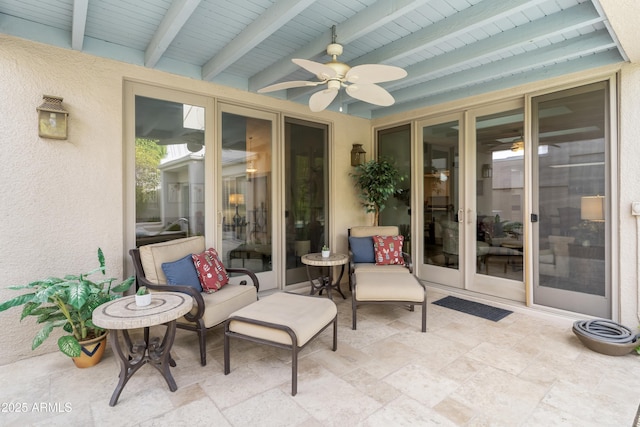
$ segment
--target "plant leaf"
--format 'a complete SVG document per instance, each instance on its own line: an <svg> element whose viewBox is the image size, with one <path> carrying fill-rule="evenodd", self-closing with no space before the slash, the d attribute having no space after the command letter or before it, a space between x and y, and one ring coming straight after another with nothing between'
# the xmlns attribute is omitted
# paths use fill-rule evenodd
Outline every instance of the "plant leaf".
<svg viewBox="0 0 640 427"><path fill-rule="evenodd" d="M24 305L23 310L20 318L20 322L21 321L26 317L33 314L35 309L36 310L39 306L40 308L40 303L32 302L28 302Z"/></svg>
<svg viewBox="0 0 640 427"><path fill-rule="evenodd" d="M89 297L90 293L90 287L84 281L77 283L73 283L68 286L69 291L69 295L68 304L69 304L76 309L80 309L86 302Z"/></svg>
<svg viewBox="0 0 640 427"><path fill-rule="evenodd" d="M47 322L44 326L36 335L32 343L32 350L36 349L37 347L41 345L43 341L47 339L53 329L54 325L53 322Z"/></svg>
<svg viewBox="0 0 640 427"><path fill-rule="evenodd" d="M105 263L105 258L103 252L101 248L98 248L98 258L100 266L101 272L102 270L103 275L106 274Z"/></svg>
<svg viewBox="0 0 640 427"><path fill-rule="evenodd" d="M24 294L13 298L0 304L0 312L9 309L9 308L31 302L34 300L36 294L32 293L28 294Z"/></svg>
<svg viewBox="0 0 640 427"><path fill-rule="evenodd" d="M81 347L78 341L72 336L66 335L68 336L63 336L59 338L58 342L58 346L61 352L70 357L79 357L81 354Z"/></svg>
<svg viewBox="0 0 640 427"><path fill-rule="evenodd" d="M111 291L115 293L119 293L124 292L130 288L134 282L136 276L132 276L128 278L125 281L118 285L112 288Z"/></svg>

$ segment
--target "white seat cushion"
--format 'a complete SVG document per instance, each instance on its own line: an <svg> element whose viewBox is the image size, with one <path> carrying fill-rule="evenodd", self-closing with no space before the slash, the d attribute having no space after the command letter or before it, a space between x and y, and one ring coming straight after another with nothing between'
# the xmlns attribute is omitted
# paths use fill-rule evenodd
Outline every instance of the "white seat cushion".
<svg viewBox="0 0 640 427"><path fill-rule="evenodd" d="M335 318L337 311L335 303L327 298L322 298L291 294L282 292L271 295L232 313L230 317L242 317L289 327L295 332L298 341L296 345L300 347L304 345ZM231 319L229 323L229 330L239 334L287 345L292 345L291 338L287 332L277 329Z"/></svg>
<svg viewBox="0 0 640 427"><path fill-rule="evenodd" d="M422 303L425 297L425 291L414 275L410 274L383 273L381 272L356 272L355 277L355 297L356 301L404 301Z"/></svg>

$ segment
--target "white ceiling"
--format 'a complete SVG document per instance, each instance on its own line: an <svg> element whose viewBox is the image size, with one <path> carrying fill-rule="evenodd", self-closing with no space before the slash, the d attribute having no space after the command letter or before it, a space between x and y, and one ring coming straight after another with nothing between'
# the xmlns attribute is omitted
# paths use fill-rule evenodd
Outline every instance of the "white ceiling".
<svg viewBox="0 0 640 427"><path fill-rule="evenodd" d="M331 27L336 24L337 42L344 45L344 54L338 59L352 66L369 63L380 63L404 67L409 74L405 79L380 84L395 97L396 103L389 107L380 107L356 101L343 94L328 108L337 110L341 103L346 113L373 118L627 60L597 0L240 0L0 0L0 32L32 40L254 92L273 83L291 80L315 80L315 76L293 64L290 58L302 58L327 63L326 47L331 41ZM320 88L301 88L267 94L306 104L310 95Z"/></svg>

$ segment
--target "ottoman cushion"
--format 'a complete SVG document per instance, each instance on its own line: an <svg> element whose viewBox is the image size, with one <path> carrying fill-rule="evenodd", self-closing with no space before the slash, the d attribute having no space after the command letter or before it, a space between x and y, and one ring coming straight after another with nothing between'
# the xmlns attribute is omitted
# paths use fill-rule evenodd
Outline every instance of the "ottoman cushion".
<svg viewBox="0 0 640 427"><path fill-rule="evenodd" d="M289 345L295 344L299 347L304 345L335 318L337 311L335 303L328 299L285 293L276 293L240 309L232 313L229 317L241 317L289 327L295 332L298 342L292 343L289 334L284 331L265 326L252 324L232 319L229 324L229 331L282 344Z"/></svg>
<svg viewBox="0 0 640 427"><path fill-rule="evenodd" d="M423 302L424 298L424 289L412 274L402 274L388 273L356 272L355 277L355 297L356 301L392 301Z"/></svg>

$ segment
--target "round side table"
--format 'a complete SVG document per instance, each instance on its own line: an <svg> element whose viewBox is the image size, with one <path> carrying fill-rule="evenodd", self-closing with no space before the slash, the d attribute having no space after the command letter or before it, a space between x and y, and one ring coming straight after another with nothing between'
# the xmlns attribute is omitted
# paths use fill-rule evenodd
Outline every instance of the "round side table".
<svg viewBox="0 0 640 427"><path fill-rule="evenodd" d="M120 298L103 304L94 310L92 319L94 324L102 328L110 330L113 335L110 341L113 350L118 359L121 370L119 376L119 381L112 395L109 405L114 407L124 387L137 370L148 362L163 375L171 391L177 390L177 386L170 372L170 366L175 366L175 362L169 354L174 341L176 328L176 320L191 310L193 304L192 299L189 295L177 292L157 292L152 294L151 304L143 307L137 306L133 295ZM149 327L162 324L167 326L164 337L149 338ZM128 330L144 328L144 341L140 343L132 343Z"/></svg>
<svg viewBox="0 0 640 427"><path fill-rule="evenodd" d="M311 287L310 295L314 295L317 290L321 293L325 289L328 298L332 299L331 289L336 289L345 300L346 298L340 288L340 283L344 273L345 266L350 259L347 255L339 253L331 253L329 257L323 257L321 253L310 253L301 257L301 262L307 266L307 274ZM321 271L326 268L326 274L321 274L317 279L317 285L311 275L310 267L320 267ZM333 266L341 266L339 277L334 282L333 271Z"/></svg>

